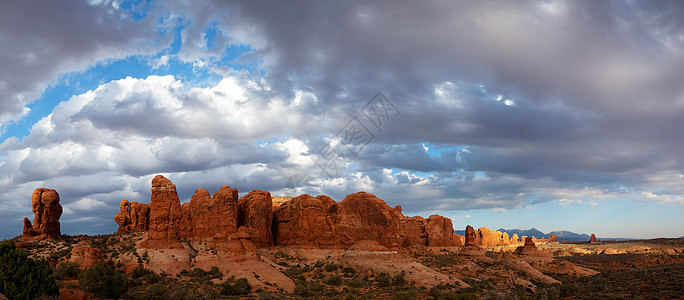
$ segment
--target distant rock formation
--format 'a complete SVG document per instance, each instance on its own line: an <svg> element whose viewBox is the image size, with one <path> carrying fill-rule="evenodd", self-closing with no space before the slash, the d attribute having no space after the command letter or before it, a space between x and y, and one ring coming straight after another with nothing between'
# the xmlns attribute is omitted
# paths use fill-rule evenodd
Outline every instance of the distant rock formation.
<svg viewBox="0 0 684 300"><path fill-rule="evenodd" d="M600 238L598 241L597 239L595 235L595 234L592 233L590 237L590 243L592 244L601 243L601 242Z"/></svg>
<svg viewBox="0 0 684 300"><path fill-rule="evenodd" d="M548 255L538 249L535 243L531 237L526 237L524 245L522 246L517 247L515 251L512 253L518 256L524 256L543 257L548 256Z"/></svg>
<svg viewBox="0 0 684 300"><path fill-rule="evenodd" d="M467 225L465 232L465 246L462 247L457 255L468 256L484 256L486 252L477 244L477 240L476 233L472 226Z"/></svg>
<svg viewBox="0 0 684 300"><path fill-rule="evenodd" d="M54 189L38 188L32 193L32 210L34 213L34 220L32 225L31 222L28 218L24 218L23 223L24 221L23 237L27 238L34 237L56 239L60 238L61 234L61 229L59 219L63 211L63 209L59 202L60 198L58 193Z"/></svg>
<svg viewBox="0 0 684 300"><path fill-rule="evenodd" d="M149 211L134 213L132 202L122 201L121 210L115 217L120 232L146 229L149 233L149 244L160 245L157 241L174 241L182 238L199 239L248 241L255 247L266 247L274 245L310 245L320 247L347 247L363 240L371 240L385 247L404 247L414 245L437 246L452 246L462 244L459 238L454 238L451 220L434 214L427 219L420 217L407 217L402 214L400 206L393 208L372 194L363 192L351 194L338 203L326 196L313 197L305 194L282 202L285 198L279 198L275 205L269 192L254 190L238 200L238 190L225 185L211 197L205 189L197 189L190 202L181 205L174 184L164 176L158 175L152 180L151 201L148 205L136 203L136 207L148 207ZM137 219L132 221L135 214Z"/></svg>
<svg viewBox="0 0 684 300"><path fill-rule="evenodd" d="M117 232L140 231L147 231L149 224L149 212L150 210L147 204L140 204L135 201L130 202L127 200L123 200L120 204L120 212L115 215L115 221L119 226Z"/></svg>

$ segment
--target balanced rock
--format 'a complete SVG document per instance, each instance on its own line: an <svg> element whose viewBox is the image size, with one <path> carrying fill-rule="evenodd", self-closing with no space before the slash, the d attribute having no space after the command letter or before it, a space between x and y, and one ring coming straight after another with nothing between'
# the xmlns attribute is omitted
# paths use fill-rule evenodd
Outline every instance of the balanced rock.
<svg viewBox="0 0 684 300"><path fill-rule="evenodd" d="M32 226L30 220L27 218L24 219L24 224L23 237L39 236L45 238L58 239L61 235L61 231L59 219L63 211L63 209L59 202L60 198L58 194L54 189L38 188L32 193L32 210L34 213L34 220Z"/></svg>
<svg viewBox="0 0 684 300"><path fill-rule="evenodd" d="M80 246L72 248L71 255L69 262L73 262L78 263L80 268L84 268L92 266L96 264L97 262L104 261L101 250L96 248L86 247L88 246Z"/></svg>

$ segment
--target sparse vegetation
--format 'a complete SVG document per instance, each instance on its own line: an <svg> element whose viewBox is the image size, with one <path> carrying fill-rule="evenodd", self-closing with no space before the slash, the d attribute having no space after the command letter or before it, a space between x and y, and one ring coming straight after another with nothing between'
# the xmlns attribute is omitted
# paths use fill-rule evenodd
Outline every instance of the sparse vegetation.
<svg viewBox="0 0 684 300"><path fill-rule="evenodd" d="M113 268L111 265L103 262L98 262L97 264L85 269L79 274L78 279L80 284L89 291L103 297L112 298L118 298L128 290L129 286L129 281L126 274Z"/></svg>
<svg viewBox="0 0 684 300"><path fill-rule="evenodd" d="M4 294L11 299L31 299L43 296L54 296L59 295L59 290L52 273L52 269L46 261L42 260L36 260L29 258L27 254L16 248L14 243L10 241L0 242L0 294Z"/></svg>

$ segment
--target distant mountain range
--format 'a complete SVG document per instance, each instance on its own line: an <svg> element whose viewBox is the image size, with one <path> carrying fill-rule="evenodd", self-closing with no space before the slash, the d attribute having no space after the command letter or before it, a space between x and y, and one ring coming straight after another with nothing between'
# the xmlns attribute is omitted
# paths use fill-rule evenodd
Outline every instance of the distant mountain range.
<svg viewBox="0 0 684 300"><path fill-rule="evenodd" d="M500 228L496 231L508 233L509 237L516 233L519 237L526 236L540 238L548 238L551 234L555 234L559 242L565 241L572 242L590 241L590 235L577 233L561 230L549 232L548 234L541 231L535 228L527 229L529 230L513 229L508 229ZM602 239L606 241L619 240L634 240L631 238L611 238L597 237L598 239ZM465 235L465 231L463 230L453 231L460 235Z"/></svg>

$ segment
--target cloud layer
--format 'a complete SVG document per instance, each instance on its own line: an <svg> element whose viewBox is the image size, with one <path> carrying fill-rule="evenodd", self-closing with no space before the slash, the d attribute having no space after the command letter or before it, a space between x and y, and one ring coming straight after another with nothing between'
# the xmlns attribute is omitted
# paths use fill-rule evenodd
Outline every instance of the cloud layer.
<svg viewBox="0 0 684 300"><path fill-rule="evenodd" d="M592 1L544 1L358 2L341 4L306 1L275 3L210 1L197 6L175 1L145 3L130 7L116 0L61 4L46 3L0 3L0 59L0 123L4 128L26 117L28 105L40 97L47 85L59 83L62 76L133 56L150 61L148 76L108 81L83 93L62 100L23 137L7 137L0 145L0 216L7 220L3 237L19 233L20 218L31 213L24 201L39 185L58 189L65 205L66 229L88 227L90 233L111 232L115 225L111 219L121 199L147 201L150 179L157 173L167 174L177 185L184 200L199 186L214 190L226 183L245 192L258 188L277 194L324 193L339 199L352 192L365 189L413 214L476 209L513 209L551 202L566 206L611 201L642 201L656 205L681 205L683 198L684 141L680 132L684 112L684 5L677 1L596 2ZM376 137L354 156L345 158L345 170L333 178L323 175L315 162L318 151L356 115ZM401 113L376 129L360 111L377 91L382 91ZM203 73L219 78L208 83L189 79ZM191 72L172 72L175 65L192 65ZM250 50L231 59L233 47L245 47ZM287 183L294 176L302 179L295 186Z"/></svg>

